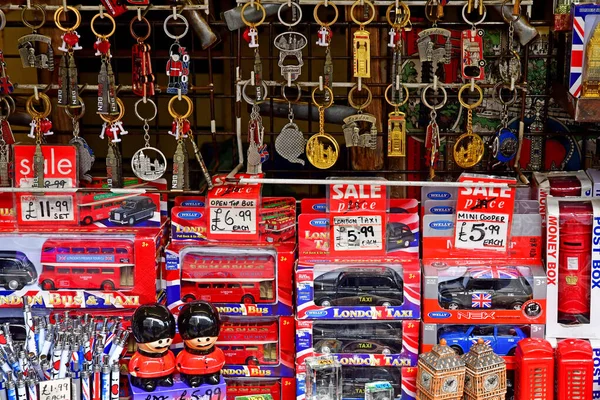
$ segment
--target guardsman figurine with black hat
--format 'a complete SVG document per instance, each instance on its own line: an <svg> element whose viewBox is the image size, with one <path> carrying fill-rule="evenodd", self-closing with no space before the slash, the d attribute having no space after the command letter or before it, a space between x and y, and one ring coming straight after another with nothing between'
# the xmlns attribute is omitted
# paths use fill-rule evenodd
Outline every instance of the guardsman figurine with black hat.
<svg viewBox="0 0 600 400"><path fill-rule="evenodd" d="M219 335L220 327L220 319L217 309L209 303L201 301L185 304L181 309L177 322L179 332L184 342L184 348L177 356L176 363L182 379L192 387L197 387L203 384L215 385L220 383L221 375L221 370L225 362L224 352L214 345Z"/></svg>
<svg viewBox="0 0 600 400"><path fill-rule="evenodd" d="M132 385L149 392L154 391L158 385L168 387L173 386L173 379L172 375L175 369L175 356L169 349L175 335L176 329L175 320L172 314L165 306L158 304L152 305L142 305L135 312L132 319L132 331L137 344L137 350L129 362L129 369Z"/></svg>

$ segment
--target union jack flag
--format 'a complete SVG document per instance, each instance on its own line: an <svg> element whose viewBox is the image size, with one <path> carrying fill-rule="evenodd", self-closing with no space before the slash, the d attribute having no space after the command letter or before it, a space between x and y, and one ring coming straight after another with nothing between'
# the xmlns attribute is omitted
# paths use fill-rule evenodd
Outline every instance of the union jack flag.
<svg viewBox="0 0 600 400"><path fill-rule="evenodd" d="M492 302L491 294L485 293L482 293L478 294L472 294L472 307L475 308L491 308Z"/></svg>
<svg viewBox="0 0 600 400"><path fill-rule="evenodd" d="M477 337L476 338L471 340L472 344L473 345L478 344L478 340L481 338ZM491 345L491 340L487 339L489 340L484 340L484 343L487 345Z"/></svg>
<svg viewBox="0 0 600 400"><path fill-rule="evenodd" d="M600 13L600 5L581 4L579 5L574 5L573 14L573 28L571 52L569 92L575 97L580 97L582 88L582 76L585 53L584 45L585 41L586 23L586 18L588 15L592 15Z"/></svg>
<svg viewBox="0 0 600 400"><path fill-rule="evenodd" d="M521 276L520 272L514 267L501 267L494 266L490 267L479 267L471 269L471 277L478 279L516 279Z"/></svg>

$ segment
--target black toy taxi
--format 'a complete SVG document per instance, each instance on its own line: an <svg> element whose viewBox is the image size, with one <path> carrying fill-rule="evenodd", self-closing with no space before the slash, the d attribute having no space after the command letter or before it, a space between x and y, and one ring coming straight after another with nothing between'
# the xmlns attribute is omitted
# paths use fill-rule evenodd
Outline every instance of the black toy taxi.
<svg viewBox="0 0 600 400"><path fill-rule="evenodd" d="M18 251L6 250L0 250L0 285L2 285L8 290L20 290L26 285L35 283L38 276L34 265L27 257L24 253Z"/></svg>
<svg viewBox="0 0 600 400"><path fill-rule="evenodd" d="M135 225L137 222L148 219L153 217L157 207L151 198L143 196L134 196L125 200L124 200L120 207L113 210L111 210L109 220L114 223L121 224Z"/></svg>

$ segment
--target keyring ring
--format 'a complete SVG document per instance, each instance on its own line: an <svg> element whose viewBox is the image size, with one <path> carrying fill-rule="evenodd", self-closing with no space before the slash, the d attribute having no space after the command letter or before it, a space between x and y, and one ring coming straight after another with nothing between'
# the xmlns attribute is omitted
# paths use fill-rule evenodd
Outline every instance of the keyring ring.
<svg viewBox="0 0 600 400"><path fill-rule="evenodd" d="M438 86L438 90L439 89L442 91L443 95L443 100L441 101L437 104L432 106L427 100L426 97L426 93L428 89L433 89L433 84L426 86L423 90L421 95L421 99L424 105L428 108L434 110L438 110L440 109L446 104L447 100L447 92L443 86Z"/></svg>
<svg viewBox="0 0 600 400"><path fill-rule="evenodd" d="M318 85L313 91L311 95L312 100L315 106L319 107L320 108L328 108L332 105L334 100L333 101L334 96L332 90L332 89L327 86L324 86L324 90L323 91L328 93L329 95L329 100L328 102L321 105L316 101L316 97L315 96L317 92L319 89Z"/></svg>
<svg viewBox="0 0 600 400"><path fill-rule="evenodd" d="M189 24L186 18L182 15L177 14L177 20L181 18L185 26L184 32L180 35L174 35L169 32L167 27L168 25L168 21L171 19L175 19L175 16L173 14L169 14L165 20L164 19L163 27L165 34L170 38L176 40L178 40L183 37L187 34L189 28Z"/></svg>
<svg viewBox="0 0 600 400"><path fill-rule="evenodd" d="M50 114L51 110L51 103L49 97L44 93L38 93L38 95L40 102L43 107L43 111L37 111L34 107L35 95L30 96L27 100L25 108L28 113L34 118L41 119L46 118Z"/></svg>
<svg viewBox="0 0 600 400"><path fill-rule="evenodd" d="M107 14L95 14L90 23L90 28L93 33L96 37L105 39L113 35L116 29L116 25L115 21L113 17L106 13ZM112 24L112 29L108 34L104 35L98 34L94 28L94 23L97 18L108 18L108 19Z"/></svg>
<svg viewBox="0 0 600 400"><path fill-rule="evenodd" d="M11 114L11 105L8 100L4 97L3 96L0 100L0 104L7 104L6 105L6 114L3 114L4 108L0 105L0 120L3 120L8 118Z"/></svg>
<svg viewBox="0 0 600 400"><path fill-rule="evenodd" d="M504 106L510 106L514 104L517 99L517 91L516 87L511 90L509 85L503 82L500 82L494 86L493 98L498 100L498 102ZM504 89L509 90L512 95L509 101L505 101L502 97L502 90Z"/></svg>
<svg viewBox="0 0 600 400"><path fill-rule="evenodd" d="M257 99L253 99L248 96L245 91L250 81L247 81L244 85L242 89L242 96L245 101L249 104L256 105L260 104L264 102L268 96L268 87L264 80L260 82L262 87L264 91L264 95L261 100Z"/></svg>
<svg viewBox="0 0 600 400"><path fill-rule="evenodd" d="M152 99L146 99L146 103L152 104L151 105L153 109L153 114L151 118L145 118L140 115L138 107L139 107L139 104L144 102L144 99L139 99L135 104L134 109L135 115L142 121L147 122L152 121L156 118L157 114L157 107L155 103ZM178 97L174 97L170 100L172 100ZM182 97L183 99L183 94Z"/></svg>
<svg viewBox="0 0 600 400"><path fill-rule="evenodd" d="M266 11L264 7L261 3L255 1L254 4L258 11L259 9L262 13L262 18L256 23L252 23L250 22L246 19L244 14L247 7L251 6L252 4L251 2L245 3L243 7L242 8L240 16L242 20L243 23L247 26L256 28L257 27L261 25L265 21L266 17Z"/></svg>
<svg viewBox="0 0 600 400"><path fill-rule="evenodd" d="M289 8L297 7L298 13L299 13L296 22L291 23L289 24L287 23L282 19L281 12L283 8L288 6L288 4L286 3L282 3L279 8L278 11L278 18L280 22L284 25L289 27L293 27L295 26L301 21L302 17L302 10L299 4L291 1L292 7Z"/></svg>
<svg viewBox="0 0 600 400"><path fill-rule="evenodd" d="M427 20L433 23L438 23L436 22L440 20L440 18L433 18L430 16L434 14L433 9L434 5L433 4L433 0L428 0L425 6L425 16Z"/></svg>
<svg viewBox="0 0 600 400"><path fill-rule="evenodd" d="M99 114L100 118L105 122L110 123L120 120L123 118L125 112L125 108L124 104L120 98L116 98L116 101L119 108L119 113L116 117L114 116L107 115L103 114Z"/></svg>
<svg viewBox="0 0 600 400"><path fill-rule="evenodd" d="M400 8L396 9L395 4L391 4L387 9L386 13L386 17L388 24L394 27L404 27L408 22L410 18L410 10L408 6L401 2L399 4ZM396 19L397 19L399 10L402 9L403 12L401 21L397 23L392 23L391 17L391 13L394 8L395 10Z"/></svg>
<svg viewBox="0 0 600 400"><path fill-rule="evenodd" d="M313 15L315 20L319 25L324 27L328 27L334 24L337 20L339 16L339 11L336 5L331 1L328 4L328 6L332 6L335 12L335 15L332 21L328 22L322 22L318 16L318 10L320 7L325 5L325 2L321 2L316 5L314 9Z"/></svg>
<svg viewBox="0 0 600 400"><path fill-rule="evenodd" d="M367 98L365 102L359 105L356 104L353 99L353 94L358 88L358 84L356 84L356 85L352 87L348 94L348 101L350 105L351 106L359 111L363 110L364 109L369 106L372 101L373 96L371 91L364 83L362 86L362 90L366 90L367 92Z"/></svg>
<svg viewBox="0 0 600 400"><path fill-rule="evenodd" d="M371 10L370 17L367 21L362 22L355 18L354 14L354 10L357 5L360 5L361 1L361 0L357 0L351 7L350 12L350 14L352 21L361 27L370 23L374 20L376 12L375 6L368 0L362 0L363 1L363 6L368 6Z"/></svg>
<svg viewBox="0 0 600 400"><path fill-rule="evenodd" d="M458 93L458 100L461 105L466 109L471 110L481 105L483 101L483 92L481 88L481 87L476 84L473 85L475 90L479 93L479 98L475 103L471 104L466 103L462 98L462 95L465 90L471 87L471 83L467 83L461 87Z"/></svg>
<svg viewBox="0 0 600 400"><path fill-rule="evenodd" d="M385 99L389 105L393 106L394 107L400 107L407 103L408 100L410 95L407 87L403 85L400 85L403 90L405 91L406 95L402 103L394 103L390 100L388 95L389 91L389 90L395 85L391 84L386 88L384 95Z"/></svg>
<svg viewBox="0 0 600 400"><path fill-rule="evenodd" d="M139 42L143 42L147 39L148 39L151 33L151 27L150 23L145 17L141 17L141 21L139 22L143 22L146 26L147 30L147 34L143 36L139 36L135 33L134 28L134 23L138 20L137 16L131 20L130 25L130 32L133 38L137 40Z"/></svg>
<svg viewBox="0 0 600 400"><path fill-rule="evenodd" d="M515 17L516 16L512 15L513 18L509 20L504 14L504 9L505 5L511 0L504 0L501 7L502 7L502 11L501 13L504 20L507 24L513 23L518 21L521 17L521 14Z"/></svg>
<svg viewBox="0 0 600 400"><path fill-rule="evenodd" d="M6 96L2 96L2 100L6 100L9 104L10 115L16 111L16 105L15 101L11 96L7 95Z"/></svg>
<svg viewBox="0 0 600 400"><path fill-rule="evenodd" d="M287 86L286 84L282 84L282 96L287 102L292 103L296 103L300 101L302 93L301 91L301 87L298 82L294 82L291 84L295 86L297 91L297 95L296 99L292 100L289 99L286 95L286 94L285 90Z"/></svg>
<svg viewBox="0 0 600 400"><path fill-rule="evenodd" d="M483 5L483 14L481 19L477 22L472 22L467 18L466 14L466 10L468 6L466 3L463 7L462 11L462 15L464 22L472 26L473 26L477 25L481 23L485 20L487 13L487 11L485 5Z"/></svg>
<svg viewBox="0 0 600 400"><path fill-rule="evenodd" d="M168 111L170 115L174 118L178 120L184 120L190 117L193 112L193 103L191 99L185 95L180 96L188 105L188 109L185 114L181 114L177 113L174 109L174 104L177 99L178 101L178 96L174 96L169 100L168 107ZM136 114L137 116L137 111Z"/></svg>
<svg viewBox="0 0 600 400"><path fill-rule="evenodd" d="M77 99L81 107L78 107L79 111L77 115L72 114L71 110L72 108L71 107L67 107L65 108L65 112L69 118L71 118L77 120L81 119L84 116L85 112L85 104L83 100L80 96L77 96Z"/></svg>
<svg viewBox="0 0 600 400"><path fill-rule="evenodd" d="M64 12L64 7L57 8L54 14L54 22L58 29L64 32L73 31L77 29L80 25L81 21L81 14L76 8L71 6L67 6L67 10L71 11L75 14L76 18L76 22L71 28L67 28L63 27L60 21L60 15Z"/></svg>
<svg viewBox="0 0 600 400"><path fill-rule="evenodd" d="M4 12L0 9L0 31L4 29L6 25L6 17Z"/></svg>
<svg viewBox="0 0 600 400"><path fill-rule="evenodd" d="M35 4L34 4L30 6L32 7L24 7L21 13L21 17L23 24L30 28L34 31L44 26L44 25L46 21L46 17L44 9L39 5ZM25 13L29 10L33 10L33 11L37 10L41 12L42 16L42 21L39 25L34 25L28 22L25 17Z"/></svg>

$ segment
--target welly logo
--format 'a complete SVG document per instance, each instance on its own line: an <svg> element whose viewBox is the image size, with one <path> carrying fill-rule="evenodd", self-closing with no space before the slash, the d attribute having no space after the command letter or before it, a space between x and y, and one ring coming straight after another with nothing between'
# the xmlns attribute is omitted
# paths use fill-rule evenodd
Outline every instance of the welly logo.
<svg viewBox="0 0 600 400"><path fill-rule="evenodd" d="M431 192L427 194L428 199L437 200L449 199L451 196L451 194L447 192L435 191L437 192Z"/></svg>
<svg viewBox="0 0 600 400"><path fill-rule="evenodd" d="M195 211L184 211L177 213L177 217L181 219L188 220L194 220L198 219L202 217L202 213Z"/></svg>
<svg viewBox="0 0 600 400"><path fill-rule="evenodd" d="M204 202L200 200L186 200L181 203L181 206L192 207L205 207L205 202Z"/></svg>
<svg viewBox="0 0 600 400"><path fill-rule="evenodd" d="M326 204L324 203L317 203L319 204L314 204L312 207L313 210L319 212L326 212Z"/></svg>
<svg viewBox="0 0 600 400"><path fill-rule="evenodd" d="M430 212L433 214L453 214L454 212L454 208L450 206L436 206L430 208Z"/></svg>
<svg viewBox="0 0 600 400"><path fill-rule="evenodd" d="M323 317L327 315L327 311L323 310L308 310L310 311L306 311L306 316L309 317Z"/></svg>
<svg viewBox="0 0 600 400"><path fill-rule="evenodd" d="M445 230L452 229L453 227L453 222L448 220L443 220L439 221L434 221L429 224L430 228L438 230Z"/></svg>
<svg viewBox="0 0 600 400"><path fill-rule="evenodd" d="M450 313L448 312L437 311L435 312L431 312L427 315L431 318L440 319L444 319L450 317Z"/></svg>
<svg viewBox="0 0 600 400"><path fill-rule="evenodd" d="M327 227L329 223L329 220L325 218L318 218L320 219L315 219L310 221L310 225L314 227L318 227L322 228L323 227Z"/></svg>

